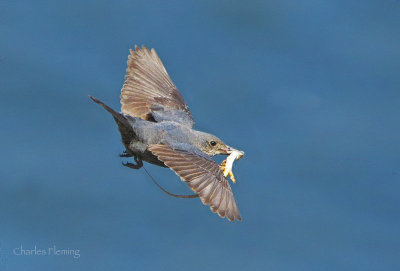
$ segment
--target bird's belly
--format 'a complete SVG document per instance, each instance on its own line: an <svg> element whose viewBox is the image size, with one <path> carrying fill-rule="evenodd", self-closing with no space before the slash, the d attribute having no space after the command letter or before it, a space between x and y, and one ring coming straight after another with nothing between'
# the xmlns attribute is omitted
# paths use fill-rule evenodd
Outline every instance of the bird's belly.
<svg viewBox="0 0 400 271"><path fill-rule="evenodd" d="M142 160L155 165L163 167L166 167L164 163L161 161L151 152L147 150L148 146L148 145L142 142L134 140L133 139L129 145L129 150L142 159Z"/></svg>

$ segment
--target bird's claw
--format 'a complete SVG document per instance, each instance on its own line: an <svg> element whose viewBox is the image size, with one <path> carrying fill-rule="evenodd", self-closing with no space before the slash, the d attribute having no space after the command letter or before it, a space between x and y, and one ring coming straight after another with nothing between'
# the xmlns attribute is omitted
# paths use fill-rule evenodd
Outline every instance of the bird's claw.
<svg viewBox="0 0 400 271"><path fill-rule="evenodd" d="M139 158L135 155L134 154L134 159L136 163L137 164L135 164L128 162L122 162L123 165L130 168L135 169L139 169L143 166L143 162L142 162L141 158Z"/></svg>

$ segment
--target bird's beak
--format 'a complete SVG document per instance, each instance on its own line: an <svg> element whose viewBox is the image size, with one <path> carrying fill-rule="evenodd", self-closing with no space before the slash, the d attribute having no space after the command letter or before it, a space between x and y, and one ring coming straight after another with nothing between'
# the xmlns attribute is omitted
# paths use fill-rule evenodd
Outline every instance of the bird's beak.
<svg viewBox="0 0 400 271"><path fill-rule="evenodd" d="M236 152L239 153L238 158L237 156L237 160L241 159L243 157L245 153L242 151L240 151L229 146L226 146L226 154L228 154L228 155L232 153L232 152Z"/></svg>

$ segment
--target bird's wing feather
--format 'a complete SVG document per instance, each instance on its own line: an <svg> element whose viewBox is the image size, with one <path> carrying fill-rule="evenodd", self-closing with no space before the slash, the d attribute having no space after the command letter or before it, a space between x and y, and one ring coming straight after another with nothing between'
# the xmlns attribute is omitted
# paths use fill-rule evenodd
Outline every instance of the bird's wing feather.
<svg viewBox="0 0 400 271"><path fill-rule="evenodd" d="M203 156L183 150L175 149L167 145L160 144L150 145L149 150L177 174L194 192L198 194L204 204L209 205L211 210L218 213L219 216L226 217L231 221L236 220L242 220L238 209L230 186L219 167L219 165L212 160L210 160Z"/></svg>
<svg viewBox="0 0 400 271"><path fill-rule="evenodd" d="M173 120L189 126L193 126L193 119L190 111L183 98L180 94L170 78L163 64L154 49L149 50L144 46L141 48L135 46L135 51L130 50L130 54L128 58L128 65L125 78L125 82L121 91L121 111L134 117L139 117L143 119L159 121L166 120ZM158 113L153 115L153 112Z"/></svg>

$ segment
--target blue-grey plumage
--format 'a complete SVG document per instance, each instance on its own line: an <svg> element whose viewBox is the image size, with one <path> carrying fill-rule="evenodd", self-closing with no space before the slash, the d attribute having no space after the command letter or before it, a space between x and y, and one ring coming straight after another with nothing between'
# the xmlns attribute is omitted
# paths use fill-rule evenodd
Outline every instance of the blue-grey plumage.
<svg viewBox="0 0 400 271"><path fill-rule="evenodd" d="M209 205L212 211L217 213L222 217L227 217L230 221L241 220L241 217L228 182L218 164L214 162L212 156L223 154L228 155L236 150L228 146L220 139L214 135L193 129L194 122L189 109L184 100L169 77L161 61L154 50L148 50L144 45L142 49L137 47L129 54L127 72L124 85L121 91L122 112L116 112L105 104L92 96L89 97L108 111L114 118L121 134L122 142L126 148L124 156L128 157L133 156L137 164L124 164L136 169L140 168L144 161L160 166L171 168L199 196L204 204Z"/></svg>
<svg viewBox="0 0 400 271"><path fill-rule="evenodd" d="M201 150L200 155L207 157L213 156L219 154L230 154L231 148L226 145L217 137L211 134L195 130L185 125L172 121L164 121L155 123L140 119L141 118L131 118L130 122L131 122L133 130L138 137L138 141L147 145L158 144L169 144L167 145L183 148L194 152L196 149ZM212 146L210 142L215 142L216 145Z"/></svg>

